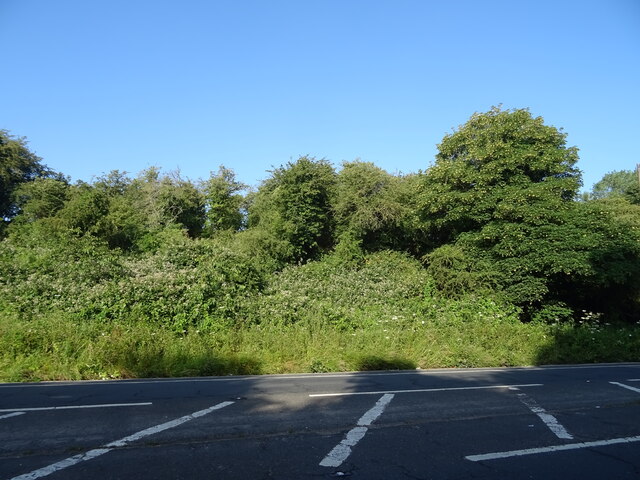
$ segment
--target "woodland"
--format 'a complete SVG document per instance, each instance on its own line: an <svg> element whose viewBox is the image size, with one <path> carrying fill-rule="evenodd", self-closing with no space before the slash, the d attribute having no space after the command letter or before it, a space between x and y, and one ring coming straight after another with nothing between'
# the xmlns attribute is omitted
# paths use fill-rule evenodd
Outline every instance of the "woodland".
<svg viewBox="0 0 640 480"><path fill-rule="evenodd" d="M53 171L29 149L27 140L0 131L0 380L15 381L273 373L519 365L640 360L640 179L634 169L608 173L589 192L583 189L577 148L566 144L566 134L525 109L505 110L496 107L477 114L441 140L435 160L416 173L393 174L360 159L335 166L328 160L304 156L276 168L254 189L240 183L232 169L221 166L206 179L191 180L155 167L133 176L118 170L75 184L62 172Z"/></svg>

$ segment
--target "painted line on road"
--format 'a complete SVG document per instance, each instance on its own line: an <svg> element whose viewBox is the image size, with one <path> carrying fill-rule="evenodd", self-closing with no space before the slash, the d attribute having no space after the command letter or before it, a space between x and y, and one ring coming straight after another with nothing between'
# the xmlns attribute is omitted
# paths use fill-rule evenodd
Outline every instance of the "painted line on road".
<svg viewBox="0 0 640 480"><path fill-rule="evenodd" d="M0 419L4 419L25 414L27 412L21 411L17 412L15 412L0 416Z"/></svg>
<svg viewBox="0 0 640 480"><path fill-rule="evenodd" d="M218 382L241 381L251 381L268 379L273 380L286 380L310 378L324 379L331 378L367 377L388 376L417 375L459 375L479 373L532 372L540 372L560 370L608 369L615 368L640 368L640 362L630 362L632 363L608 364L582 364L565 366L560 365L510 367L458 368L450 368L418 369L410 371L350 372L338 373L291 374L269 375L245 375L217 377L172 378L138 380L91 380L29 383L10 383L0 384L0 389L11 388L32 388L105 385L127 385L150 384Z"/></svg>
<svg viewBox="0 0 640 480"><path fill-rule="evenodd" d="M635 382L640 382L640 379L629 379L626 381Z"/></svg>
<svg viewBox="0 0 640 480"><path fill-rule="evenodd" d="M640 435L633 437L629 437L606 440L558 445L553 446L509 451L466 456L465 459L476 462L498 459L537 454L561 451L573 450L611 445L620 444L632 443L640 441Z"/></svg>
<svg viewBox="0 0 640 480"><path fill-rule="evenodd" d="M608 382L611 384L616 385L621 387L635 392L640 393L640 389L635 387L630 386L619 382Z"/></svg>
<svg viewBox="0 0 640 480"><path fill-rule="evenodd" d="M435 392L469 390L494 389L504 388L527 387L532 387L543 386L543 384L524 384L520 385L496 385L484 386L462 387L435 388L425 389L392 390L385 391L347 392L324 393L318 394L309 394L309 397L315 398L324 397L352 396L357 395L374 395L387 394L410 393Z"/></svg>
<svg viewBox="0 0 640 480"><path fill-rule="evenodd" d="M517 394L518 399L540 418L543 422L558 438L570 440L574 438L558 421L553 415L549 413L534 400L534 399L523 393Z"/></svg>
<svg viewBox="0 0 640 480"><path fill-rule="evenodd" d="M381 415L386 407L395 396L392 394L385 394L378 400L376 404L359 419L357 426L350 430L342 441L328 453L326 457L321 461L319 465L325 467L338 467L348 458L352 451L352 449L366 434L370 425Z"/></svg>
<svg viewBox="0 0 640 480"><path fill-rule="evenodd" d="M4 409L0 409L0 412L15 412L40 411L57 410L78 409L101 408L121 407L142 406L147 406L152 405L152 402L143 402L141 403L131 403L109 404L82 405L72 406L63 406L41 407L19 408Z"/></svg>
<svg viewBox="0 0 640 480"><path fill-rule="evenodd" d="M85 461L90 460L107 453L119 447L122 447L142 438L175 427L192 420L198 418L225 407L235 402L227 401L176 419L141 431L110 443L101 448L93 449L84 453L70 457L61 461L19 476L15 477L9 480L33 480L43 477Z"/></svg>

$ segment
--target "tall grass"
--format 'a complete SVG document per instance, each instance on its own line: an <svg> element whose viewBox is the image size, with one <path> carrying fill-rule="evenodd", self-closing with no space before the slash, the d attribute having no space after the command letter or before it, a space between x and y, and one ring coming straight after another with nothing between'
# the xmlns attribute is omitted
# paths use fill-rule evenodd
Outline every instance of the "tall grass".
<svg viewBox="0 0 640 480"><path fill-rule="evenodd" d="M424 368L531 365L545 363L570 363L620 361L637 361L640 357L640 329L632 327L599 327L510 323L500 325L479 319L467 322L422 322L418 316L412 324L382 324L354 331L345 331L326 325L299 324L289 325L256 325L244 328L205 332L192 329L181 335L164 327L153 327L143 321L124 323L83 322L50 313L27 321L6 315L0 319L0 381L25 381L254 374Z"/></svg>
<svg viewBox="0 0 640 480"><path fill-rule="evenodd" d="M585 313L582 323L520 323L517 309L488 291L449 299L438 295L429 276L420 263L399 253L381 252L347 264L330 257L271 275L263 288L229 290L241 284L245 272L238 270L237 280L220 279L220 295L213 306L220 311L224 306L224 321L211 322L211 315L178 324L158 318L160 310L150 307L166 304L165 296L156 301L147 289L149 303L135 309L136 303L114 316L121 297L103 297L104 308L112 314L91 316L66 307L30 310L12 308L12 303L0 304L0 381L23 381L284 373L451 367L475 367L640 360L640 327L636 325L613 326L601 324L597 317ZM105 280L121 286L122 279ZM104 293L110 291L109 284L102 283ZM229 271L235 259L223 266Z"/></svg>

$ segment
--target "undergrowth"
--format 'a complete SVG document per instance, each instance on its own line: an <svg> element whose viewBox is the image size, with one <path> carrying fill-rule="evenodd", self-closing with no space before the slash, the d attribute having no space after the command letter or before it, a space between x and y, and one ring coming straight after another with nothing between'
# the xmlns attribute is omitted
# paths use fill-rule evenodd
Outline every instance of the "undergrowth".
<svg viewBox="0 0 640 480"><path fill-rule="evenodd" d="M489 292L462 295L454 299L439 295L432 280L418 261L396 252L380 252L346 263L334 257L287 268L266 278L262 287L257 276L251 287L226 296L230 289L247 283L243 276L250 270L217 280L222 290L214 307L223 314L194 316L190 321L167 321L151 306L170 305L164 297L157 300L149 293L146 306L126 308L116 315L121 296L104 296L102 306L113 314L88 316L86 311L64 308L13 309L6 302L0 312L0 381L25 381L262 374L455 367L486 367L565 363L636 361L640 358L640 328L636 325L604 325L598 316L587 312L580 323L548 320L522 323L517 308ZM99 283L102 292L110 292L110 285L123 285L123 278L108 278ZM147 279L145 270L139 269L136 277ZM210 261L220 262L220 254ZM205 287L194 285L196 291Z"/></svg>

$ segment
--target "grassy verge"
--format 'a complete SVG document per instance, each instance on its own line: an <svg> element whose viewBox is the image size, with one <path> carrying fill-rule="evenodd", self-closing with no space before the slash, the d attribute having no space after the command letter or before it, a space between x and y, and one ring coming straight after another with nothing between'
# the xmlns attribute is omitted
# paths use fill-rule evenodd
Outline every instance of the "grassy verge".
<svg viewBox="0 0 640 480"><path fill-rule="evenodd" d="M640 326L624 326L524 324L507 319L499 321L480 318L473 320L435 321L428 316L416 316L408 320L378 322L363 329L343 330L322 322L302 322L289 325L264 324L204 333L194 329L181 334L142 321L111 323L79 321L61 314L49 314L23 320L9 313L0 317L0 381L27 381L281 373L455 367L505 366L562 363L640 361Z"/></svg>

